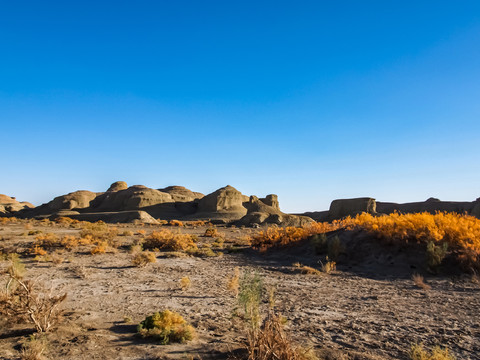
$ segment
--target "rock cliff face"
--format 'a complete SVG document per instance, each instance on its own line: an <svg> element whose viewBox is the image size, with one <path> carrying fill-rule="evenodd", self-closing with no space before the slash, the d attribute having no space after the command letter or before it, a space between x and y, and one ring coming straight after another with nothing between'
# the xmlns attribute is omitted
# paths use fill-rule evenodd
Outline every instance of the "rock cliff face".
<svg viewBox="0 0 480 360"><path fill-rule="evenodd" d="M332 201L329 212L327 213L323 212L305 213L311 216L317 221L330 221L342 218L346 216L354 216L359 213L364 212L375 214L390 214L396 211L402 213L407 213L428 212L433 214L439 211L454 212L462 214L467 213L480 219L480 200L478 199L472 202L452 202L444 201L434 198L430 198L423 202L402 203L378 202L372 198L358 198L354 199L341 199Z"/></svg>
<svg viewBox="0 0 480 360"><path fill-rule="evenodd" d="M359 213L365 212L370 213L376 213L376 202L374 198L363 197L365 198L341 199L332 201L329 211L329 219L332 220L339 219L348 215L353 216Z"/></svg>

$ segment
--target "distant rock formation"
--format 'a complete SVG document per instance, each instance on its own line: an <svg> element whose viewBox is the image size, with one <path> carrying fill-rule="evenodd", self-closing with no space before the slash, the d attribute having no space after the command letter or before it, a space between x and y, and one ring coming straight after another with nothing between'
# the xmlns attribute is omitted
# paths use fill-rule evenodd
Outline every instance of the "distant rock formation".
<svg viewBox="0 0 480 360"><path fill-rule="evenodd" d="M348 216L353 216L359 213L365 212L370 213L376 213L376 203L375 199L367 197L362 198L344 199L340 199L332 201L330 207L328 216L329 220L333 220L342 218Z"/></svg>
<svg viewBox="0 0 480 360"><path fill-rule="evenodd" d="M117 182L112 183L107 192L114 192L122 190L126 190L128 187L127 183L123 181L115 181Z"/></svg>
<svg viewBox="0 0 480 360"><path fill-rule="evenodd" d="M469 214L480 219L480 199L470 202L458 202L442 201L436 198L430 198L423 202L401 203L379 202L372 198L341 199L332 201L330 208L328 212L311 212L302 214L312 217L315 221L331 221L343 218L347 216L354 216L363 212L374 214L390 214L394 212L405 213L409 213L428 212L433 214L438 211L453 212L461 214Z"/></svg>
<svg viewBox="0 0 480 360"><path fill-rule="evenodd" d="M158 189L159 191L170 194L174 201L177 202L186 202L193 201L197 199L200 199L204 197L204 194L197 192L193 192L190 190L182 186L170 186L162 189Z"/></svg>
<svg viewBox="0 0 480 360"><path fill-rule="evenodd" d="M97 193L92 192L84 190L81 190L57 197L47 204L49 209L52 211L78 209L87 208L90 206L90 202L97 197Z"/></svg>
<svg viewBox="0 0 480 360"><path fill-rule="evenodd" d="M12 215L17 212L24 209L35 208L33 207L35 206L28 202L21 202L17 201L15 197L11 197L3 194L0 194L0 215Z"/></svg>
<svg viewBox="0 0 480 360"><path fill-rule="evenodd" d="M313 221L311 218L305 216L301 216L286 214L279 210L278 200L276 195L268 195L267 198L260 199L255 196L250 196L249 202L245 204L248 213L235 223L235 224L248 226L254 224L262 225L275 224L281 226L302 226Z"/></svg>
<svg viewBox="0 0 480 360"><path fill-rule="evenodd" d="M98 196L98 197L92 207L98 211L118 211L137 210L141 208L164 203L173 203L174 201L171 195L142 185L135 185L127 188L127 189L115 191L108 191Z"/></svg>
<svg viewBox="0 0 480 360"><path fill-rule="evenodd" d="M248 226L252 225L275 224L282 226L300 226L312 221L311 218L286 214L280 211L277 195L271 194L263 198L245 196L240 191L229 185L219 189L207 195L192 191L182 186L171 186L160 189L154 189L139 185L129 186L124 181L117 181L112 184L106 192L98 193L82 190L59 196L51 201L36 208L20 211L18 215L24 217L55 218L61 216L67 216L75 219L93 221L102 220L108 222L120 222L141 221L152 224L157 223L155 219L206 220L221 224L237 223Z"/></svg>

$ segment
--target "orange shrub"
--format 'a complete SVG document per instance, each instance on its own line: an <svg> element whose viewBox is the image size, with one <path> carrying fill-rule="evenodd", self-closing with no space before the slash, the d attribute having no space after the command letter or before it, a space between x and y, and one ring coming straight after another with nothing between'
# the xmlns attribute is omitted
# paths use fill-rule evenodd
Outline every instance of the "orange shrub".
<svg viewBox="0 0 480 360"><path fill-rule="evenodd" d="M196 242L196 236L187 234L178 233L174 233L168 230L161 230L159 231L155 231L145 238L143 245L145 249L157 249L171 251L178 251L182 250L195 249L197 248Z"/></svg>
<svg viewBox="0 0 480 360"><path fill-rule="evenodd" d="M171 220L169 223L169 225L174 226L183 227L184 225L181 221L177 220Z"/></svg>
<svg viewBox="0 0 480 360"><path fill-rule="evenodd" d="M461 261L468 267L480 269L480 220L472 216L454 213L440 212L433 214L425 212L421 213L402 214L394 213L388 215L376 216L366 213L359 214L353 218L349 217L330 223L313 223L301 228L290 227L282 228L269 228L254 235L252 241L252 247L264 250L273 246L283 246L303 240L313 235L325 233L343 228L349 230L356 229L363 230L381 239L405 243L413 242L426 244L430 242L437 243L447 243L449 247L457 257Z"/></svg>

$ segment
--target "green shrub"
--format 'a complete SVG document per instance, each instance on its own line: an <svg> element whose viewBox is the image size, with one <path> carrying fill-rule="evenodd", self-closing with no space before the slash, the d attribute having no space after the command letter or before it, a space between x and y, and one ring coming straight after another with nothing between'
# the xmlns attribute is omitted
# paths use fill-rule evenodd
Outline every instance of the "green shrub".
<svg viewBox="0 0 480 360"><path fill-rule="evenodd" d="M141 336L155 339L160 341L160 343L164 345L175 342L179 342L182 343L193 339L195 332L194 328L185 321L182 316L169 310L166 310L161 312L157 312L150 316L147 316L145 320L138 325L138 332Z"/></svg>
<svg viewBox="0 0 480 360"><path fill-rule="evenodd" d="M436 245L433 241L429 241L427 245L426 255L428 268L432 271L436 272L446 256L448 251L448 244L444 243L441 245Z"/></svg>

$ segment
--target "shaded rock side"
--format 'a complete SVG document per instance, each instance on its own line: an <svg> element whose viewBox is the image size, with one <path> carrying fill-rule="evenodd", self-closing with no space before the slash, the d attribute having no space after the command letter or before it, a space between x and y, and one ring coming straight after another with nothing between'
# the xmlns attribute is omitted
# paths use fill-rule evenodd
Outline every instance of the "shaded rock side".
<svg viewBox="0 0 480 360"><path fill-rule="evenodd" d="M255 196L251 196L248 203L244 204L247 209L247 214L235 223L238 225L250 226L255 224L262 225L275 224L281 226L293 226L300 227L313 221L310 217L287 214L280 211L278 205L278 200L275 194L276 203L272 206L265 204L264 199L260 199Z"/></svg>
<svg viewBox="0 0 480 360"><path fill-rule="evenodd" d="M182 186L170 186L162 189L158 189L159 191L170 194L173 199L173 201L178 202L186 202L193 201L197 199L200 199L204 197L204 194L198 192L194 192Z"/></svg>
<svg viewBox="0 0 480 360"><path fill-rule="evenodd" d="M354 216L359 213L365 212L374 214L377 210L376 207L376 203L375 199L367 197L362 198L342 199L333 200L330 206L328 218L330 221L342 218L348 216Z"/></svg>
<svg viewBox="0 0 480 360"><path fill-rule="evenodd" d="M464 213L468 213L478 217L479 214L475 215L475 206L476 202L455 202L441 201L437 199L431 198L424 202L400 203L377 202L377 211L380 213L389 214L397 211L401 213L407 213L428 212L433 214L438 211L454 212L462 214Z"/></svg>

